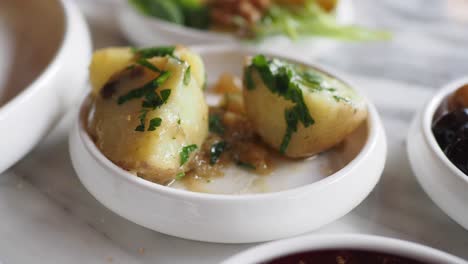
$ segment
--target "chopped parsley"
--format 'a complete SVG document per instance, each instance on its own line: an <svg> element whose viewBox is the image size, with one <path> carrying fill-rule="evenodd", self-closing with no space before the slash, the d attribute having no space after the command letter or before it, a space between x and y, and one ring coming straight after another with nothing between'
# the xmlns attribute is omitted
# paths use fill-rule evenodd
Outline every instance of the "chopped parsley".
<svg viewBox="0 0 468 264"><path fill-rule="evenodd" d="M185 71L183 81L184 85L188 85L190 83L191 75L191 66L190 67L189 65Z"/></svg>
<svg viewBox="0 0 468 264"><path fill-rule="evenodd" d="M224 126L219 115L215 114L211 114L209 117L209 128L210 132L215 133L221 135L223 135L225 130Z"/></svg>
<svg viewBox="0 0 468 264"><path fill-rule="evenodd" d="M224 151L226 147L226 142L224 141L219 141L221 142L214 143L210 148L210 164L212 165L216 164L219 159L221 155Z"/></svg>
<svg viewBox="0 0 468 264"><path fill-rule="evenodd" d="M148 131L152 131L156 130L156 128L160 126L162 122L162 119L158 117L156 118L154 118L150 120L149 124Z"/></svg>
<svg viewBox="0 0 468 264"><path fill-rule="evenodd" d="M171 73L167 71L163 71L160 75L142 86L134 89L130 91L126 94L119 97L118 100L118 104L120 105L126 102L134 99L138 99L144 97L152 97L154 93L155 95L155 90L168 79L171 75Z"/></svg>
<svg viewBox="0 0 468 264"><path fill-rule="evenodd" d="M176 48L175 46L163 46L159 47L155 47L143 48L139 49L133 48L132 50L135 55L140 58L149 58L156 57L173 56L174 52Z"/></svg>
<svg viewBox="0 0 468 264"><path fill-rule="evenodd" d="M237 165L243 168L251 170L256 170L256 166L250 163L241 161L237 159L236 164Z"/></svg>
<svg viewBox="0 0 468 264"><path fill-rule="evenodd" d="M191 144L193 145L190 145L183 147L180 153L180 166L184 165L188 160L190 156L191 153L197 149L197 145L195 144Z"/></svg>
<svg viewBox="0 0 468 264"><path fill-rule="evenodd" d="M334 98L336 102L340 102L341 101L347 103L351 102L350 101L349 99L341 96L335 95L333 95L333 99Z"/></svg>
<svg viewBox="0 0 468 264"><path fill-rule="evenodd" d="M146 109L142 109L140 115L139 114L140 125L138 125L135 129L135 131L142 132L146 131L145 130L145 122L146 116L148 112L148 110Z"/></svg>
<svg viewBox="0 0 468 264"><path fill-rule="evenodd" d="M177 180L181 180L184 176L185 177L186 174L184 172L180 172L176 175L175 179Z"/></svg>
<svg viewBox="0 0 468 264"><path fill-rule="evenodd" d="M309 86L319 84L319 79L313 74L307 74L298 67L277 59L268 59L263 55L257 55L252 60L252 64L247 67L245 79L247 89L255 89L255 87L249 88L248 79L251 78L251 72L254 68L258 73L266 87L272 92L295 104L293 107L286 109L284 115L287 126L280 148L280 152L284 154L288 147L293 133L297 132L297 127L300 122L306 127L313 125L315 121L311 116L307 107L304 101L303 95L300 86L306 82Z"/></svg>
<svg viewBox="0 0 468 264"><path fill-rule="evenodd" d="M155 72L161 72L161 70L151 63L145 58L141 58L139 59L138 59L136 63L151 70Z"/></svg>

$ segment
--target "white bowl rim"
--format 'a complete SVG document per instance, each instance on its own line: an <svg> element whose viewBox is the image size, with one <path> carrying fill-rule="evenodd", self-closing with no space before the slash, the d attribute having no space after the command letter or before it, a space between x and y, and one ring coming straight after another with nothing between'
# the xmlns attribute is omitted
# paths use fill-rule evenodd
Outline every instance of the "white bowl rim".
<svg viewBox="0 0 468 264"><path fill-rule="evenodd" d="M436 93L430 100L427 104L423 111L422 122L422 128L424 137L426 142L433 153L456 175L468 184L468 175L465 174L452 163L444 153L438 144L432 131L432 126L434 115L437 110L446 96L452 93L465 84L468 84L468 76L455 80L447 84Z"/></svg>
<svg viewBox="0 0 468 264"><path fill-rule="evenodd" d="M2 115L6 115L10 112L13 111L27 99L34 96L34 94L40 91L42 86L51 79L60 66L60 62L59 59L65 51L65 44L70 37L73 32L71 32L70 13L71 6L72 4L65 0L54 0L60 6L62 13L63 21L64 25L62 38L58 47L53 56L46 67L37 75L33 81L26 86L22 88L22 90L12 98L6 102L3 106L0 106L0 120Z"/></svg>
<svg viewBox="0 0 468 264"><path fill-rule="evenodd" d="M243 263L240 261L264 261L292 254L310 251L341 249L352 250L363 250L404 257L421 261L421 259L436 258L437 261L457 261L453 263L467 263L460 258L434 248L413 242L394 238L373 235L361 234L350 234L330 234L308 235L266 243L251 248L234 255L225 260L222 264ZM262 258L266 257L267 259L259 259L258 255Z"/></svg>
<svg viewBox="0 0 468 264"><path fill-rule="evenodd" d="M345 166L336 172L316 182L298 187L280 191L267 193L243 194L238 194L234 195L228 194L222 194L202 193L185 190L181 190L154 183L136 176L124 170L116 165L101 153L89 136L81 121L81 116L90 96L86 96L81 103L78 118L75 118L76 125L75 128L79 130L79 136L89 154L104 168L109 171L114 175L121 177L132 184L135 184L151 191L156 191L168 196L180 197L189 199L208 200L215 200L225 202L234 202L250 200L262 200L278 198L288 194L291 196L299 195L303 192L307 192L327 186L334 183L353 171L355 167L365 160L371 153L378 141L379 132L384 134L380 119L377 111L375 107L359 90L355 89L353 83L345 80L320 67L308 62L290 58L286 58L273 52L262 53L264 54L280 58L284 58L294 63L299 63L319 70L331 76L340 80L360 93L360 95L366 99L368 110L367 124L368 130L367 140L359 153ZM222 50L227 50L250 53L255 51L249 48L241 49L235 45L216 45Z"/></svg>

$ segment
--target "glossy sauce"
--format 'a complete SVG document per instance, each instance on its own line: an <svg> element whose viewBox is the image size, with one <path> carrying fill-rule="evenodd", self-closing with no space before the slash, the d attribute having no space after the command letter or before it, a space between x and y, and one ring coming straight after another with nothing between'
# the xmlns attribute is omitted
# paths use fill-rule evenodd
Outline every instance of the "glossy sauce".
<svg viewBox="0 0 468 264"><path fill-rule="evenodd" d="M381 253L377 252L360 250L350 250L345 249L341 250L326 250L305 252L288 255L262 263L265 264L425 264L425 262L421 262L413 259L408 258L385 253Z"/></svg>

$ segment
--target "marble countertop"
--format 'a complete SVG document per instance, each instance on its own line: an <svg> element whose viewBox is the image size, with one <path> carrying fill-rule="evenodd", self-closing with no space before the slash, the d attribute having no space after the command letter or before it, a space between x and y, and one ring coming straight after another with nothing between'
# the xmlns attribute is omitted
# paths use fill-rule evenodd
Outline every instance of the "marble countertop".
<svg viewBox="0 0 468 264"><path fill-rule="evenodd" d="M374 234L405 239L431 246L468 259L468 232L445 215L428 197L421 189L410 169L405 148L405 139L410 122L414 114L439 86L468 72L468 15L451 6L444 9L442 4L466 7L467 2L462 0L439 1L431 0L391 1L355 0L360 23L389 28L396 33L394 40L388 43L341 44L334 50L320 56L318 61L344 71L376 104L384 122L389 144L388 158L382 179L366 200L348 215L312 233L355 233ZM73 112L66 115L61 122L37 148L20 162L0 177L0 263L78 263L217 263L229 256L252 246L252 244L234 245L215 244L190 241L168 236L143 228L124 219L105 208L90 195L80 183L72 168L68 153L67 134ZM88 18L96 47L127 44L113 22L112 9L99 2L80 0L79 4Z"/></svg>

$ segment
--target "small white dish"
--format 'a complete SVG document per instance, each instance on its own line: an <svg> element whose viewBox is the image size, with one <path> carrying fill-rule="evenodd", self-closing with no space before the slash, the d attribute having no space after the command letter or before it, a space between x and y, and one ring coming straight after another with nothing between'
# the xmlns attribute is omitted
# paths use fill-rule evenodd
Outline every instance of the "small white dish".
<svg viewBox="0 0 468 264"><path fill-rule="evenodd" d="M467 262L459 258L429 247L401 240L377 236L350 234L343 234L341 235L311 235L273 242L257 246L240 253L221 263L224 264L235 264L239 263L248 264L262 263L280 257L296 253L326 250L361 250L373 252L384 253L407 258L425 263L439 263L466 264Z"/></svg>
<svg viewBox="0 0 468 264"><path fill-rule="evenodd" d="M7 169L31 150L58 120L61 114L78 96L84 90L87 73L86 69L91 55L91 46L89 33L85 22L76 6L70 1L26 1L2 0L0 4L0 133L0 173Z"/></svg>
<svg viewBox="0 0 468 264"><path fill-rule="evenodd" d="M429 101L421 112L416 117L411 125L407 139L407 149L412 169L421 186L433 201L450 217L466 229L468 229L468 211L466 205L468 201L468 176L458 169L446 156L436 141L432 131L432 123L436 112L445 98L463 85L468 83L468 76L450 83L444 87Z"/></svg>
<svg viewBox="0 0 468 264"><path fill-rule="evenodd" d="M96 199L118 214L142 226L170 235L195 240L226 243L243 243L265 241L297 235L318 228L339 218L353 209L368 195L380 178L386 158L386 139L380 119L374 106L369 102L369 119L351 138L364 140L344 143L343 152L331 151L321 154L318 158L301 161L309 167L304 168L291 162L287 165L289 169L277 174L263 177L262 186L266 187L268 193L255 193L259 191L252 182L254 175L240 173L239 169L226 174L224 178L205 184L215 186L211 191L219 194L200 193L177 189L184 186L167 187L141 179L118 167L101 154L87 133L83 122L86 118L89 100L85 99L80 112L81 117L77 117L70 135L70 152L74 167L82 183ZM210 83L225 71L241 76L243 56L253 54L249 51L224 47L198 49L203 58ZM341 163L339 167L332 171L322 169L321 165L335 162Z"/></svg>
<svg viewBox="0 0 468 264"><path fill-rule="evenodd" d="M242 40L229 33L222 33L195 29L167 22L163 20L153 17L148 17L141 14L125 0L118 8L118 18L121 30L128 39L133 43L138 46L170 45L176 43L181 43L192 46L208 44L232 44L255 47L259 50L273 52L295 57L300 56L309 58L325 52L336 46L337 41L320 37L306 37L293 41L284 36L279 36L269 37L259 42L254 43ZM354 20L354 10L352 0L340 0L334 12L338 22L342 24L351 24Z"/></svg>

